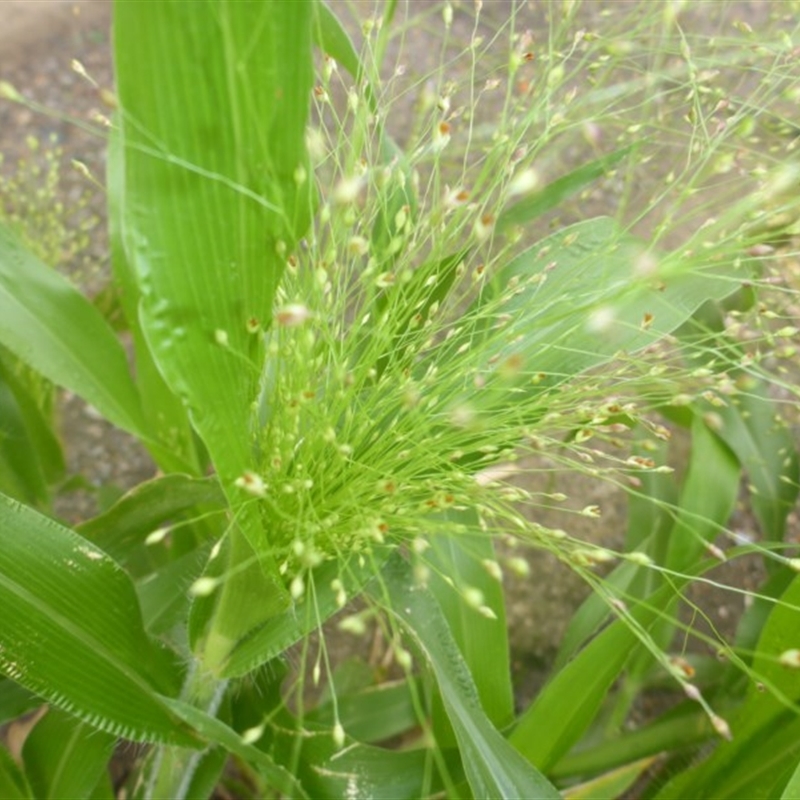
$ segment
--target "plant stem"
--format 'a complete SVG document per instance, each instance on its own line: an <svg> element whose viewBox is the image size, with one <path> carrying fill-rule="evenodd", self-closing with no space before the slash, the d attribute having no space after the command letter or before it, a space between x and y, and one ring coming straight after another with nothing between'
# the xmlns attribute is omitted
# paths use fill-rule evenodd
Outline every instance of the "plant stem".
<svg viewBox="0 0 800 800"><path fill-rule="evenodd" d="M158 748L152 764L144 797L148 800L181 800L190 796L196 771L206 751L201 751L172 746ZM210 673L203 671L198 663L194 662L190 668L185 681L181 697L212 716L216 715L228 685L228 680L216 680Z"/></svg>
<svg viewBox="0 0 800 800"><path fill-rule="evenodd" d="M284 610L288 596L277 574L268 574L269 564L262 563L243 531L243 526L255 520L247 519L243 514L238 517L238 525L233 526L227 538L227 565L218 599L210 620L202 649L197 655L206 670L217 673L230 654L236 642L269 618ZM260 526L260 519L256 518L255 522ZM253 598L259 598L259 602L253 602Z"/></svg>

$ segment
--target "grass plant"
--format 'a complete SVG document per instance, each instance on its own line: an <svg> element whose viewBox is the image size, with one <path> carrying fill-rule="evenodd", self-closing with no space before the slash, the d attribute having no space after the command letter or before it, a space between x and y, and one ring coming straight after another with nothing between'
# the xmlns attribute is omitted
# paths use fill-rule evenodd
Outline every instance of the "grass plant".
<svg viewBox="0 0 800 800"><path fill-rule="evenodd" d="M0 230L0 343L32 370L80 395L148 448L161 472L73 531L48 517L39 483L37 511L19 469L2 478L0 573L0 710L4 720L49 703L16 761L0 749L0 786L12 797L113 795L106 766L118 738L150 744L123 791L139 798L212 796L217 786L240 797L618 797L638 781L638 797L792 797L798 782L797 555L786 525L798 491L797 396L796 134L789 115L798 95L794 26L786 3L756 26L740 4L436 4L136 3L115 3L116 111L101 135L109 146L107 185L114 288L134 347L135 371L102 313L4 226ZM506 575L524 580L542 550L585 580L592 593L571 617L548 681L530 704L516 704L503 585ZM578 473L628 496L628 531L613 544L585 536L584 521L604 522L602 505L560 491L559 475ZM1 420L22 420L32 467L45 474L53 424L8 380ZM747 596L748 610L725 632L691 593L700 585ZM715 567L748 555L764 563L758 587L717 580ZM672 691L667 710L637 723L638 704L667 683ZM670 442L690 441L687 464L678 464ZM5 99L37 106L8 84L0 84ZM349 659L338 655L346 636L357 643Z"/></svg>

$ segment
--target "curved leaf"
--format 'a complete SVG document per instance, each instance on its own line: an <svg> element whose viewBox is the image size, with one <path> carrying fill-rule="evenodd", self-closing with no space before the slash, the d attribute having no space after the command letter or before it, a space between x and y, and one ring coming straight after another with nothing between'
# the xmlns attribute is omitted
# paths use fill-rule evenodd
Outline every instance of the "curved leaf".
<svg viewBox="0 0 800 800"><path fill-rule="evenodd" d="M746 471L751 485L751 503L765 536L771 541L782 541L787 516L797 499L800 474L797 449L791 432L786 422L778 416L776 406L769 397L767 384L752 378L745 378L749 383L744 392L732 398L727 405L711 409L722 423L715 430L717 434L735 454Z"/></svg>
<svg viewBox="0 0 800 800"><path fill-rule="evenodd" d="M26 738L22 753L26 774L37 798L41 800L68 798L78 800L91 796L107 766L115 745L115 737L103 733L56 709L50 708Z"/></svg>
<svg viewBox="0 0 800 800"><path fill-rule="evenodd" d="M6 800L32 800L34 796L22 772L17 765L11 755L4 746L0 745L0 796Z"/></svg>
<svg viewBox="0 0 800 800"><path fill-rule="evenodd" d="M175 518L196 506L203 506L222 511L226 506L224 496L217 480L213 478L193 478L186 475L175 474L153 478L140 484L127 493L105 512L77 526L76 530L118 561L124 561L132 548L141 544L146 536L165 523L173 522Z"/></svg>
<svg viewBox="0 0 800 800"><path fill-rule="evenodd" d="M581 166L506 208L499 215L497 225L500 230L515 225L524 225L546 212L556 207L594 181L605 175L634 150L639 143L619 149Z"/></svg>
<svg viewBox="0 0 800 800"><path fill-rule="evenodd" d="M6 497L0 496L0 643L0 669L12 679L78 717L110 733L132 739L169 742L196 747L197 740L166 707L158 692L175 693L180 674L175 661L145 635L134 589L125 573L108 556L82 537Z"/></svg>
<svg viewBox="0 0 800 800"><path fill-rule="evenodd" d="M612 359L618 352L633 353L654 343L680 326L705 300L728 297L749 274L743 265L686 263L676 256L666 257L659 264L648 254L643 243L621 231L612 219L599 217L571 225L537 243L512 260L489 282L466 319L477 320L434 352L435 359L448 359L467 342L473 348L482 343L490 362L500 365L486 377L485 391L496 390L498 403L520 398L518 392L541 393ZM503 362L510 357L525 365L516 384L501 369ZM533 387L529 378L533 370L542 377ZM506 321L501 327L495 324L499 317Z"/></svg>
<svg viewBox="0 0 800 800"><path fill-rule="evenodd" d="M19 358L54 383L69 389L84 398L114 424L143 439L147 439L147 431L138 393L129 373L124 350L99 311L64 278L28 252L4 226L0 225L0 341Z"/></svg>
<svg viewBox="0 0 800 800"><path fill-rule="evenodd" d="M389 609L411 635L428 661L436 677L445 707L456 735L466 775L475 797L510 798L559 798L560 794L533 766L514 750L491 723L482 710L475 685L439 607L430 593L415 586L413 571L407 563L398 557L392 559L382 573L387 597L372 589L377 601L389 601Z"/></svg>
<svg viewBox="0 0 800 800"><path fill-rule="evenodd" d="M269 782L271 787L277 789L287 796L301 800L308 797L296 778L286 769L277 763L267 754L248 744L232 729L219 720L192 706L179 700L165 699L172 711L194 729L208 741L222 746L229 752L250 763L258 769Z"/></svg>

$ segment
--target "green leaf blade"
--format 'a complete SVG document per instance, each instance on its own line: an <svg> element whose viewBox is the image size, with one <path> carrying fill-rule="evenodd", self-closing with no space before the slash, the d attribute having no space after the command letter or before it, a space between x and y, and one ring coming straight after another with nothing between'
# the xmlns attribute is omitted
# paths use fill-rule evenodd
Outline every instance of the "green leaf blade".
<svg viewBox="0 0 800 800"><path fill-rule="evenodd" d="M137 390L129 373L124 350L97 309L63 277L43 264L24 248L4 226L0 225L0 341L19 358L54 383L69 389L87 400L114 424L143 439L147 439L146 426Z"/></svg>
<svg viewBox="0 0 800 800"><path fill-rule="evenodd" d="M250 423L251 404L256 394L263 344L247 329L250 319L265 329L271 324L273 298L287 258L310 218L312 199L309 180L299 181L301 171L308 173L303 135L313 80L311 60L311 20L314 4L227 3L211 0L193 4L167 3L146 6L127 0L115 4L115 53L122 114L122 146L116 150L123 163L125 200L120 219L126 255L141 289L140 321L154 358L169 385L184 401L223 479L228 482L252 466ZM175 58L165 62L162 54L173 51Z"/></svg>
<svg viewBox="0 0 800 800"><path fill-rule="evenodd" d="M602 177L632 152L637 145L629 145L590 162L553 181L544 187L503 210L498 219L497 224L500 229L525 224L559 205L594 181Z"/></svg>
<svg viewBox="0 0 800 800"><path fill-rule="evenodd" d="M180 673L174 660L145 635L133 586L117 565L101 551L71 531L2 496L0 500L0 605L5 610L0 621L0 669L9 677L63 709L108 732L131 739L170 742L195 747L196 741L164 706L159 692L176 693Z"/></svg>
<svg viewBox="0 0 800 800"><path fill-rule="evenodd" d="M412 569L399 558L395 558L382 573L392 612L413 637L428 660L435 674L450 721L455 731L468 780L474 796L498 798L559 798L560 794L546 779L512 748L491 723L482 710L474 682L449 631L448 625L431 594L415 586Z"/></svg>
<svg viewBox="0 0 800 800"><path fill-rule="evenodd" d="M492 540L483 533L458 533L451 534L441 533L432 538L430 552L427 557L432 569L431 589L439 604L475 682L482 705L488 717L496 727L502 728L513 722L513 696L506 624L505 603L500 582L486 570L486 563L496 564L496 556ZM496 615L494 619L488 618L477 609L465 603L460 593L465 590L478 590L483 597L484 605ZM463 514L471 521L470 531L479 530L473 514ZM444 575L455 583L455 588L446 581Z"/></svg>
<svg viewBox="0 0 800 800"><path fill-rule="evenodd" d="M37 798L44 800L58 800L62 798L89 798L100 780L114 749L115 741L113 736L100 732L56 709L50 708L25 739L22 753L26 773Z"/></svg>

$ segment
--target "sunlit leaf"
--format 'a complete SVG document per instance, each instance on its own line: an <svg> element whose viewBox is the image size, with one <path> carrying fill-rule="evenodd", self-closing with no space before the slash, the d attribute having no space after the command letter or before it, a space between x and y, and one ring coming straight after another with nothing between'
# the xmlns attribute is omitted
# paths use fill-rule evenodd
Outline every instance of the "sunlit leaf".
<svg viewBox="0 0 800 800"><path fill-rule="evenodd" d="M376 599L390 604L389 609L407 630L433 670L447 712L456 735L465 771L474 796L498 798L559 798L559 793L545 778L514 750L491 723L482 709L474 682L432 594L415 586L413 572L408 564L396 557L384 570L382 585L388 595L384 598L378 589L375 593Z"/></svg>
<svg viewBox="0 0 800 800"><path fill-rule="evenodd" d="M166 708L158 692L176 692L181 675L175 660L146 636L134 590L129 578L105 553L75 533L5 497L0 497L0 608L0 670L23 686L96 727L126 738L155 741L167 741L194 747L198 740Z"/></svg>
<svg viewBox="0 0 800 800"><path fill-rule="evenodd" d="M249 417L264 351L259 336L248 331L248 322L261 329L271 326L275 292L287 259L309 223L312 208L311 177L303 139L312 89L311 30L314 3L288 4L229 3L218 0L144 5L133 0L119 0L115 5L116 76L121 110L121 142L114 154L123 161L119 175L124 194L119 221L126 258L141 291L139 319L155 360L168 385L183 399L224 481L231 481L251 465Z"/></svg>
<svg viewBox="0 0 800 800"><path fill-rule="evenodd" d="M494 546L489 537L479 532L475 515L470 513L452 513L454 524L471 524L473 533L439 533L431 539L431 548L425 557L431 569L430 586L448 623L451 632L475 682L484 711L496 728L503 728L513 721L513 700L504 597L500 576L489 571L493 567L500 573ZM475 597L475 591L480 593L482 601L479 608L465 601L465 592ZM487 617L487 609L495 616Z"/></svg>

